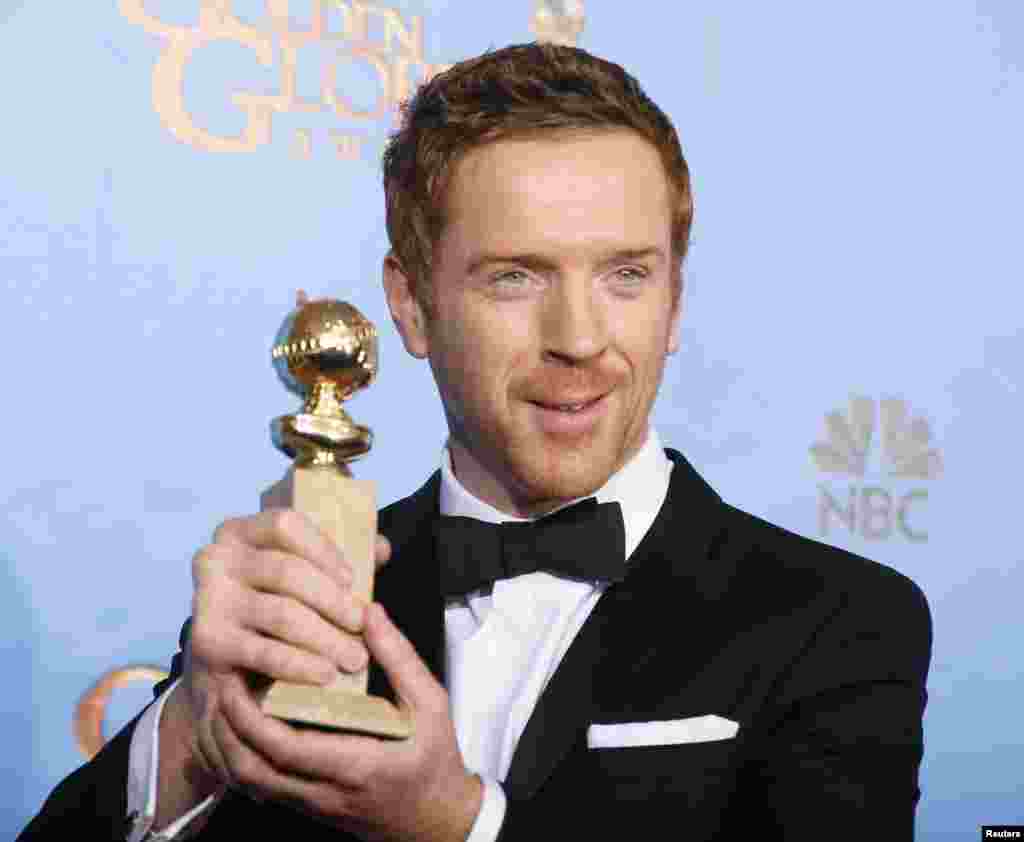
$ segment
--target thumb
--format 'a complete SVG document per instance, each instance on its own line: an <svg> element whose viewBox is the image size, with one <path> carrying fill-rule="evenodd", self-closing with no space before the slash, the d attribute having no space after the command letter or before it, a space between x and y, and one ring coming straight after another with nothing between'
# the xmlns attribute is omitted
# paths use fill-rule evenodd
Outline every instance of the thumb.
<svg viewBox="0 0 1024 842"><path fill-rule="evenodd" d="M427 710L434 711L441 707L447 712L447 694L405 635L396 627L383 607L375 602L367 606L364 628L364 639L370 653L383 669L403 704L415 711Z"/></svg>
<svg viewBox="0 0 1024 842"><path fill-rule="evenodd" d="M374 556L376 570L381 568L390 560L392 549L391 544L388 538L382 534L378 533L376 539Z"/></svg>

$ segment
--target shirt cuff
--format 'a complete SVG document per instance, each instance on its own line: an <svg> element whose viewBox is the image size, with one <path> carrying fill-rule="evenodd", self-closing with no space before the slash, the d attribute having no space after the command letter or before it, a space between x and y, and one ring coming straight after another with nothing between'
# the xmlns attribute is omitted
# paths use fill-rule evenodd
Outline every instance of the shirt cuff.
<svg viewBox="0 0 1024 842"><path fill-rule="evenodd" d="M150 833L155 818L158 786L159 753L159 723L165 703L180 681L179 678L148 708L137 724L133 733L130 747L127 789L127 813L132 828L126 842L142 842L146 840L171 840L177 837L191 822L211 809L221 798L220 794L209 795L201 803L158 833Z"/></svg>
<svg viewBox="0 0 1024 842"><path fill-rule="evenodd" d="M481 807L466 842L493 842L497 839L504 821L507 805L507 797L498 781L479 775L484 784L484 791Z"/></svg>

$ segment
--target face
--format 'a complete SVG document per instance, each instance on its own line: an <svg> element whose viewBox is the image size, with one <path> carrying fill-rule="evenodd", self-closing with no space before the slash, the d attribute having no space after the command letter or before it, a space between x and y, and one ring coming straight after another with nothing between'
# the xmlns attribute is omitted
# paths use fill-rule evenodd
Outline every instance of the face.
<svg viewBox="0 0 1024 842"><path fill-rule="evenodd" d="M522 516L541 514L568 500L593 494L642 447L667 356L676 350L680 306L673 304L669 186L657 150L633 131L614 131L585 136L498 141L472 151L458 163L449 182L447 225L433 252L434 318L428 319L399 263L389 254L383 270L391 312L409 353L429 360L447 416L455 474L468 490L503 511Z"/></svg>

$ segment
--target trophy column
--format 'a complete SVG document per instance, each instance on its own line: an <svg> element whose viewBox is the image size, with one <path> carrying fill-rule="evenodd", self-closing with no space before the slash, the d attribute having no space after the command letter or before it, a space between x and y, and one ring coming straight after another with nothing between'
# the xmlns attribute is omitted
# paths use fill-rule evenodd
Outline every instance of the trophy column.
<svg viewBox="0 0 1024 842"><path fill-rule="evenodd" d="M307 515L341 548L353 571L353 592L367 603L372 599L377 518L375 483L353 479L346 465L370 451L372 431L354 423L342 407L342 402L374 380L377 370L377 345L375 327L355 308L345 302L324 299L304 302L288 316L279 332L272 354L275 367L288 388L306 398L302 413L276 418L271 427L275 444L295 461L286 478L261 495L262 508L292 508ZM368 668L354 674L340 673L333 683L324 687L280 681L272 682L261 701L264 712L288 721L394 738L406 738L412 733L409 719L388 700L367 694Z"/></svg>

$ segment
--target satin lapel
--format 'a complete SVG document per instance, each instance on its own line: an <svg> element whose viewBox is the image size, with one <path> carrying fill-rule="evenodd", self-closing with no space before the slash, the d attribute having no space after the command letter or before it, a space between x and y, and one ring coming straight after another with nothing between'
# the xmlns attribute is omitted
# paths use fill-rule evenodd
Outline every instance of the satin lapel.
<svg viewBox="0 0 1024 842"><path fill-rule="evenodd" d="M666 449L674 465L666 501L631 559L625 580L607 589L575 638L541 696L520 739L504 784L509 797L518 800L530 798L544 783L577 740L582 739L597 707L596 680L602 661L612 652L630 651L641 632L659 594L671 591L679 600L671 609L683 612L675 616L692 616L703 610L707 592L716 589L715 574L705 563L717 526L716 512L722 501L679 452ZM680 577L691 580L682 590L672 581ZM665 645L679 645L673 639Z"/></svg>
<svg viewBox="0 0 1024 842"><path fill-rule="evenodd" d="M531 797L544 782L578 737L581 728L589 722L593 701L593 677L603 651L608 615L605 604L606 592L577 635L542 693L518 743L504 785L508 796L515 800L524 800Z"/></svg>
<svg viewBox="0 0 1024 842"><path fill-rule="evenodd" d="M374 599L384 605L394 623L410 641L440 683L444 684L444 605L440 592L439 569L436 559L433 537L433 523L438 515L440 476L439 470L414 494L387 507L380 512L379 531L386 535L392 544L392 559L377 573L374 589ZM394 694L383 671L375 662L370 662L369 693L394 699Z"/></svg>

